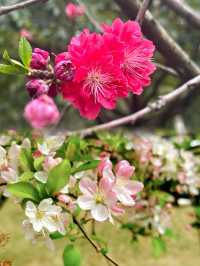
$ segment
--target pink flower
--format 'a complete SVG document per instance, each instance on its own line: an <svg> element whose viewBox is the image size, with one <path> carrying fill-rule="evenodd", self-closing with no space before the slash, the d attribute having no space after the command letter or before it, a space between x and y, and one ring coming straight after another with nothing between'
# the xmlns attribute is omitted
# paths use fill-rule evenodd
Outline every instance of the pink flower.
<svg viewBox="0 0 200 266"><path fill-rule="evenodd" d="M44 161L43 166L43 167L46 172L50 172L49 171L63 161L62 160L61 158L54 158L51 156L47 156Z"/></svg>
<svg viewBox="0 0 200 266"><path fill-rule="evenodd" d="M123 45L123 55L121 56L120 69L121 67L122 76L130 92L132 92L135 94L140 94L143 92L143 88L149 85L151 81L150 76L156 69L155 65L151 62L153 54L155 47L152 42L148 40L143 38L140 27L138 23L133 21L128 21L125 23L118 18L110 25L103 25L104 31L104 36L105 40L109 39L110 44L112 37L115 42L117 37L119 42ZM116 56L116 51L113 50L114 61Z"/></svg>
<svg viewBox="0 0 200 266"><path fill-rule="evenodd" d="M114 109L116 106L116 102L119 97L127 96L127 91L124 87L124 84L120 78L119 68L114 64L112 55L108 53L108 48L105 44L102 36L95 33L90 33L86 30L78 36L73 38L69 46L69 52L72 62L76 69L73 81L62 84L61 90L64 98L72 102L75 108L78 108L82 116L88 119L95 119L98 115L102 107L109 109Z"/></svg>
<svg viewBox="0 0 200 266"><path fill-rule="evenodd" d="M112 211L113 211L117 212L119 208L117 206L117 200L116 196L114 192L112 192L112 186L111 186L109 181L105 178L101 178L98 184L94 181L93 181L89 178L82 178L79 184L80 191L84 194L78 197L77 202L81 209L86 210L90 210L91 212L92 217L97 221L101 222L107 220L113 221L112 220L112 215L111 217Z"/></svg>
<svg viewBox="0 0 200 266"><path fill-rule="evenodd" d="M37 97L48 92L49 88L45 81L41 79L32 79L26 83L26 88L31 98L32 97Z"/></svg>
<svg viewBox="0 0 200 266"><path fill-rule="evenodd" d="M35 48L32 54L32 56L31 65L30 63L31 68L36 69L42 70L46 68L49 62L49 53L47 51L37 48Z"/></svg>
<svg viewBox="0 0 200 266"><path fill-rule="evenodd" d="M24 28L22 28L20 32L20 36L25 38L30 41L32 41L33 37L31 32Z"/></svg>
<svg viewBox="0 0 200 266"><path fill-rule="evenodd" d="M61 53L61 54L56 56L55 63L56 63L54 69L55 74L56 78L57 79L64 82L71 81L73 78L75 70L75 68L72 63L70 57L68 53Z"/></svg>
<svg viewBox="0 0 200 266"><path fill-rule="evenodd" d="M66 10L65 8L66 15L70 18L76 18L76 17L84 15L85 12L84 7L85 6L80 5L76 5L72 3L70 3L66 5Z"/></svg>
<svg viewBox="0 0 200 266"><path fill-rule="evenodd" d="M143 188L143 184L140 182L131 180L130 178L131 178L134 172L135 168L129 164L129 162L125 160L122 160L116 165L115 170L115 176L112 171L108 165L105 165L105 168L102 169L103 178L106 178L105 177L110 180L109 181L112 187L112 191L116 194L117 199L125 206L133 206L135 205L135 201L134 199L137 193L139 193Z"/></svg>
<svg viewBox="0 0 200 266"><path fill-rule="evenodd" d="M30 123L33 128L37 128L40 129L45 127L49 125L55 124L58 122L59 118L60 117L59 112L53 100L48 96L44 94L38 98L34 100L33 100L26 105L24 113L24 116L29 123Z"/></svg>

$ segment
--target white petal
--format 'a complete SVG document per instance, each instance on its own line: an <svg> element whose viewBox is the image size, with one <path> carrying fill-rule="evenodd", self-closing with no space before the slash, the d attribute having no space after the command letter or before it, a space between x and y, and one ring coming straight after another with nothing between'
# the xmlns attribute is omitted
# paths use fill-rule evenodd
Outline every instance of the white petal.
<svg viewBox="0 0 200 266"><path fill-rule="evenodd" d="M91 214L93 218L97 221L102 222L108 219L109 219L110 215L109 214L108 208L104 205L100 204L96 204L98 205L95 205L91 211Z"/></svg>
<svg viewBox="0 0 200 266"><path fill-rule="evenodd" d="M79 196L78 200L77 198L77 203L81 209L85 210L89 210L93 208L95 204L94 198L90 196L85 196L85 195L83 196Z"/></svg>
<svg viewBox="0 0 200 266"><path fill-rule="evenodd" d="M34 175L35 178L42 183L46 183L48 178L48 174L47 173L43 171L38 171L40 172L36 172Z"/></svg>
<svg viewBox="0 0 200 266"><path fill-rule="evenodd" d="M92 195L96 192L97 188L96 182L92 180L89 178L82 178L79 183L79 187L82 193L88 195L88 196Z"/></svg>
<svg viewBox="0 0 200 266"><path fill-rule="evenodd" d="M135 202L131 196L126 189L122 188L116 188L115 191L118 199L123 205L128 206L134 206L135 204Z"/></svg>
<svg viewBox="0 0 200 266"><path fill-rule="evenodd" d="M49 199L45 199L41 201L38 207L38 209L44 212L48 211L48 208L52 205L53 201L51 198L47 198Z"/></svg>
<svg viewBox="0 0 200 266"><path fill-rule="evenodd" d="M33 202L29 201L26 203L26 207L25 212L26 216L30 218L34 218L36 215L37 209Z"/></svg>
<svg viewBox="0 0 200 266"><path fill-rule="evenodd" d="M43 227L45 227L49 232L53 232L57 231L57 228L56 223L51 217L47 216L45 216L42 220Z"/></svg>
<svg viewBox="0 0 200 266"><path fill-rule="evenodd" d="M30 221L32 224L33 225L33 229L37 232L41 232L42 228L43 230L43 225L41 221L42 220L34 219L36 218L31 218Z"/></svg>

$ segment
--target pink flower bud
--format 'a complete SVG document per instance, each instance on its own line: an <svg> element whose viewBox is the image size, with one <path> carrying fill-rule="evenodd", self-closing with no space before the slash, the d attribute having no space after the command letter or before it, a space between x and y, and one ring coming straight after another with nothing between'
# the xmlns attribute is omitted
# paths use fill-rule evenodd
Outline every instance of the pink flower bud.
<svg viewBox="0 0 200 266"><path fill-rule="evenodd" d="M23 28L22 30L21 28L20 35L20 36L25 38L30 41L32 41L33 37L31 32Z"/></svg>
<svg viewBox="0 0 200 266"><path fill-rule="evenodd" d="M44 80L38 79L31 79L31 80L27 82L26 87L27 90L31 98L32 97L38 97L43 94L47 93L49 89L48 85L46 84Z"/></svg>
<svg viewBox="0 0 200 266"><path fill-rule="evenodd" d="M30 68L37 69L45 69L49 61L49 53L47 51L37 48L35 48L32 54L32 58L30 66L32 67Z"/></svg>
<svg viewBox="0 0 200 266"><path fill-rule="evenodd" d="M61 61L65 61L70 59L70 56L68 52L64 52L62 53L61 53L57 55L56 54L55 60L55 64L57 64L61 62Z"/></svg>
<svg viewBox="0 0 200 266"><path fill-rule="evenodd" d="M84 7L85 6L80 5L76 5L72 3L69 3L66 7L65 11L67 16L70 18L76 18L76 17L84 15L85 12Z"/></svg>
<svg viewBox="0 0 200 266"><path fill-rule="evenodd" d="M59 89L58 85L54 82L52 82L52 83L49 87L48 96L50 96L52 98L56 97L59 90Z"/></svg>
<svg viewBox="0 0 200 266"><path fill-rule="evenodd" d="M106 168L112 170L112 163L108 157L103 157L105 158L102 158L98 166L98 173L101 175L103 175L103 170Z"/></svg>
<svg viewBox="0 0 200 266"><path fill-rule="evenodd" d="M61 81L71 81L73 78L75 72L75 68L72 63L71 60L64 60L66 61L61 61L57 64L56 65L54 69L55 74L56 78L57 79Z"/></svg>
<svg viewBox="0 0 200 266"><path fill-rule="evenodd" d="M135 170L135 167L131 166L128 161L124 160L123 160L119 162L118 162L115 169L116 173L116 176L120 177L129 178L132 176Z"/></svg>
<svg viewBox="0 0 200 266"><path fill-rule="evenodd" d="M30 123L33 128L37 128L40 129L45 127L49 125L56 124L59 120L60 115L58 110L57 107L52 99L48 96L44 94L45 95L42 95L38 98L28 103L25 108L24 115L25 119Z"/></svg>
<svg viewBox="0 0 200 266"><path fill-rule="evenodd" d="M54 158L51 156L47 156L45 159L44 164L43 162L43 167L46 172L47 172L49 171L63 161L62 160L61 158Z"/></svg>

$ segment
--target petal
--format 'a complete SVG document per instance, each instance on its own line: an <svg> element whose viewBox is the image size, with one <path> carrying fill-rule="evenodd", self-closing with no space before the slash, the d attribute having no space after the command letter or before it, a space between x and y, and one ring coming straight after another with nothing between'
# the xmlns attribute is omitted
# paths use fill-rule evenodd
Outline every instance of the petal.
<svg viewBox="0 0 200 266"><path fill-rule="evenodd" d="M119 177L123 177L128 179L129 178L133 175L135 168L136 167L131 166L128 161L124 160L123 160L118 163L117 164L115 169L116 173L116 176Z"/></svg>
<svg viewBox="0 0 200 266"><path fill-rule="evenodd" d="M144 186L143 183L142 183L138 181L129 181L125 186L125 188L128 192L129 194L134 195L135 195L143 190Z"/></svg>
<svg viewBox="0 0 200 266"><path fill-rule="evenodd" d="M133 206L135 205L135 201L133 199L130 194L128 194L126 189L122 188L115 188L115 191L118 199L123 205L128 206Z"/></svg>
<svg viewBox="0 0 200 266"><path fill-rule="evenodd" d="M39 232L42 230L43 226L42 222L40 222L42 221L34 218L33 218L31 219L30 220L31 224L32 223L34 231Z"/></svg>
<svg viewBox="0 0 200 266"><path fill-rule="evenodd" d="M35 178L42 183L46 184L44 183L46 183L48 178L48 174L47 173L43 171L38 171L40 172L36 172L34 175Z"/></svg>
<svg viewBox="0 0 200 266"><path fill-rule="evenodd" d="M79 196L77 200L77 203L81 209L85 210L89 210L93 208L95 204L94 198L93 197L84 195L85 196Z"/></svg>
<svg viewBox="0 0 200 266"><path fill-rule="evenodd" d="M79 187L82 193L87 195L90 196L94 194L96 192L97 188L96 182L91 180L90 178L82 178L79 183Z"/></svg>
<svg viewBox="0 0 200 266"><path fill-rule="evenodd" d="M49 232L53 232L57 231L57 226L55 221L49 216L45 216L42 220L41 222L42 222L43 227L45 227Z"/></svg>
<svg viewBox="0 0 200 266"><path fill-rule="evenodd" d="M98 205L95 205L91 211L91 214L93 218L97 221L102 222L107 220L108 218L109 220L109 213L108 208L104 205L100 204L96 204Z"/></svg>
<svg viewBox="0 0 200 266"><path fill-rule="evenodd" d="M101 177L99 184L99 189L104 193L102 194L107 194L110 190L111 192L112 186L113 188L113 184L112 180L111 180L108 178L103 177L102 179Z"/></svg>
<svg viewBox="0 0 200 266"><path fill-rule="evenodd" d="M49 207L52 205L53 201L51 198L47 198L49 199L45 199L41 201L38 207L38 209L44 212L48 211Z"/></svg>
<svg viewBox="0 0 200 266"><path fill-rule="evenodd" d="M25 212L26 216L30 218L34 218L36 215L37 209L33 202L29 201L26 203L26 207Z"/></svg>

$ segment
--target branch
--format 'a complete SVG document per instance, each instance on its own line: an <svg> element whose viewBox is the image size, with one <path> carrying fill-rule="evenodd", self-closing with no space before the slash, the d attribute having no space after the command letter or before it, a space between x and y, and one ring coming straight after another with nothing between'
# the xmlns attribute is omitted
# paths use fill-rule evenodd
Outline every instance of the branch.
<svg viewBox="0 0 200 266"><path fill-rule="evenodd" d="M200 74L200 69L196 63L191 60L188 55L171 37L161 25L153 16L149 11L147 11L144 18L143 25L143 30L145 35L154 42L157 48L160 52L166 59L170 61L171 66L176 68L177 72L181 74L184 79L189 79ZM135 19L136 16L140 7L140 3L136 0L132 1L133 0L114 0L121 8L126 15L132 19Z"/></svg>
<svg viewBox="0 0 200 266"><path fill-rule="evenodd" d="M177 14L187 21L190 24L195 27L200 29L200 13L195 12L195 10L194 10L182 0L183 1L177 0L166 0L161 2L166 5L171 9Z"/></svg>
<svg viewBox="0 0 200 266"><path fill-rule="evenodd" d="M136 20L141 26L142 24L145 14L151 3L151 0L143 0L143 2L140 7L140 8L136 17Z"/></svg>
<svg viewBox="0 0 200 266"><path fill-rule="evenodd" d="M116 266L119 266L118 262L117 264L112 258L111 259L108 255L101 253L101 250L92 239L91 240L87 233L75 217L73 215L73 220L74 222L77 226L84 236L88 241L94 248L97 252L98 253L100 253L111 263Z"/></svg>
<svg viewBox="0 0 200 266"><path fill-rule="evenodd" d="M2 186L6 186L8 184L6 183L0 183L0 188Z"/></svg>
<svg viewBox="0 0 200 266"><path fill-rule="evenodd" d="M183 94L188 92L195 88L197 88L200 83L200 75L199 75L194 78L190 80L175 90L163 96L160 96L158 99L141 110L133 114L112 121L104 124L95 126L80 130L76 131L68 132L69 135L74 134L79 134L83 136L91 135L93 133L99 131L106 130L119 126L129 123L134 123L148 114L148 115L154 113L152 112L158 111L173 101L180 98Z"/></svg>
<svg viewBox="0 0 200 266"><path fill-rule="evenodd" d="M49 1L47 0L26 0L28 1L24 1L20 3L12 4L14 5L4 6L0 7L0 16L11 12L19 9L22 9L29 6L37 3L42 2Z"/></svg>
<svg viewBox="0 0 200 266"><path fill-rule="evenodd" d="M83 6L84 6L85 13L89 20L99 32L102 32L102 28L99 23L90 12L85 4L80 0L76 0L77 3Z"/></svg>
<svg viewBox="0 0 200 266"><path fill-rule="evenodd" d="M179 75L173 68L169 67L166 66L159 63L155 63L155 64L157 68L157 69L161 70L166 73L176 77L180 76Z"/></svg>

